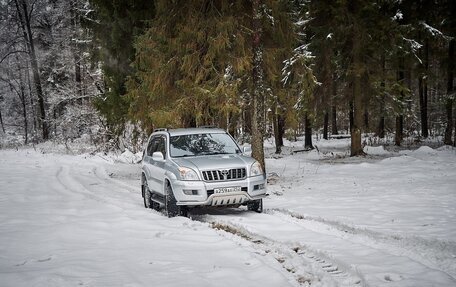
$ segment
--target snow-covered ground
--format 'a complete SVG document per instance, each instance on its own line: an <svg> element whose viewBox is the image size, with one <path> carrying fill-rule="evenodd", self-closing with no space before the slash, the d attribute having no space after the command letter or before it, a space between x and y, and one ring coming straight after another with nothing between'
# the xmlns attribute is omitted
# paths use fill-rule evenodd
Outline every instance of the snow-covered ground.
<svg viewBox="0 0 456 287"><path fill-rule="evenodd" d="M259 214L240 209L209 209L191 211L191 218L168 218L158 212L144 209L139 187L139 165L124 163L135 160L135 156L128 152L113 161L111 157L82 155L74 156L39 152L32 149L0 150L0 286L456 286L456 150L448 147L433 149L428 147L390 152L381 147L365 147L370 156L363 158L346 158L347 140L318 141L319 151L290 153L302 145L289 142L284 150L285 156L267 159L268 173L272 174L268 188L271 196L264 201L265 213Z"/></svg>

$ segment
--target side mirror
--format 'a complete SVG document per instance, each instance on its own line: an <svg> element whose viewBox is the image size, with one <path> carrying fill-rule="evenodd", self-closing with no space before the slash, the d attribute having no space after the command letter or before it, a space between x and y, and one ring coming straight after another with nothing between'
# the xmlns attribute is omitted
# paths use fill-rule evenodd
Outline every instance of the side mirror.
<svg viewBox="0 0 456 287"><path fill-rule="evenodd" d="M252 152L252 151L251 147L247 146L243 147L243 154L250 156Z"/></svg>
<svg viewBox="0 0 456 287"><path fill-rule="evenodd" d="M154 152L152 156L152 160L155 161L159 162L163 162L165 161L164 158L164 154L163 156L162 152Z"/></svg>

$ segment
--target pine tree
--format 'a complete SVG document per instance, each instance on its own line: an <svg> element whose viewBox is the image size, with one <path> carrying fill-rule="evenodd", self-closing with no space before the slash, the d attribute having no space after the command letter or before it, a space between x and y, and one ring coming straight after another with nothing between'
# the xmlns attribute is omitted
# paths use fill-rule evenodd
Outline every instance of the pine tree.
<svg viewBox="0 0 456 287"><path fill-rule="evenodd" d="M106 88L103 95L95 102L97 108L106 119L108 125L115 134L120 134L123 130L127 117L129 105L126 95L127 91L126 86L127 77L131 75L133 71L131 66L135 56L134 41L136 37L142 34L147 26L147 21L153 19L155 12L154 1L120 0L109 1L105 0L91 0L95 13L93 21L85 21L85 24L90 27L94 35L93 52L93 62L102 62L102 67Z"/></svg>
<svg viewBox="0 0 456 287"><path fill-rule="evenodd" d="M272 118L276 148L276 153L281 153L281 148L283 145L283 138L288 119L287 112L293 109L293 104L289 105L293 98L291 94L287 91L287 87L283 84L281 75L284 64L293 54L293 50L300 45L300 38L299 34L303 32L301 20L303 5L298 1L290 1L282 0L280 1L265 1L262 23L262 28L263 32L262 36L263 56L263 66L265 94L266 95L264 113L271 112Z"/></svg>
<svg viewBox="0 0 456 287"><path fill-rule="evenodd" d="M315 64L314 72L318 80L319 84L315 91L315 96L318 113L323 116L323 138L328 139L329 116L333 94L336 88L333 77L335 75L334 58L335 54L334 51L335 45L333 37L337 30L334 13L337 8L336 2L316 1L311 1L310 8L310 19L309 28L312 40L310 47L312 54L316 56L314 60Z"/></svg>
<svg viewBox="0 0 456 287"><path fill-rule="evenodd" d="M233 5L228 1L215 2L211 1L196 0L177 3L166 1L156 1L157 17L150 23L150 27L145 34L138 38L136 45L135 75L129 80L129 96L132 102L130 115L149 129L155 126L195 126L226 122L226 114L239 112L242 101L242 91L247 89L246 78L252 66L252 56L250 32L246 29L250 22L250 15L244 12L252 9L247 1L238 1Z"/></svg>
<svg viewBox="0 0 456 287"><path fill-rule="evenodd" d="M297 43L296 31L293 20L294 6L288 1L272 1L252 0L252 44L253 56L252 79L252 90L251 94L253 107L252 128L252 156L256 159L265 167L263 142L265 133L265 115L268 109L268 105L273 108L274 120L274 126L276 142L276 152L280 153L281 145L283 145L282 137L284 132L284 126L283 106L282 101L286 93L283 93L283 85L279 76L280 72L283 67L283 63L292 53L294 47Z"/></svg>

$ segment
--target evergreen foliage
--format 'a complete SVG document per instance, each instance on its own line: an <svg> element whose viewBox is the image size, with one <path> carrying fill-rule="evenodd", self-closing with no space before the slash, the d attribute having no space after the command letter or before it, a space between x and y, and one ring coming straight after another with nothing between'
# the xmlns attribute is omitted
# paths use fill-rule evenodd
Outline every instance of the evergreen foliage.
<svg viewBox="0 0 456 287"><path fill-rule="evenodd" d="M132 72L132 63L135 57L134 41L136 37L142 34L149 20L153 19L155 12L154 1L122 0L116 0L112 1L102 0L91 0L95 12L93 16L93 21L87 21L86 25L91 28L94 35L93 51L92 52L94 62L101 62L104 78L105 89L102 95L95 103L96 107L106 119L108 125L115 134L120 134L124 128L124 124L128 121L127 116L129 103L126 94L126 79Z"/></svg>
<svg viewBox="0 0 456 287"><path fill-rule="evenodd" d="M263 139L274 134L277 154L281 152L285 134L292 137L305 132L306 148L313 148L311 138L312 132L322 133L324 139L330 136L329 122L333 122L332 133L350 133L352 140L351 155L363 155L362 134L376 133L381 139L388 133L394 133L397 146L407 134L425 138L433 134L442 135L446 144L454 144L455 2L450 0L393 1L353 0L320 1L314 0L203 0L174 1L104 0L40 1L14 0L1 3L0 21L2 21L0 63L2 98L0 104L0 123L3 131L12 121L24 131L27 141L29 133L45 138L67 133L73 124L78 127L74 137L86 132L89 124L77 118L77 110L88 117L90 110L85 108L96 93L95 105L113 136L121 134L130 120L148 132L157 127L186 127L212 125L224 128L241 140L253 143L253 154L263 164ZM28 27L23 8L29 11ZM90 53L92 66L88 64Z"/></svg>
<svg viewBox="0 0 456 287"><path fill-rule="evenodd" d="M229 124L232 117L239 116L242 106L242 90L247 88L245 80L251 67L252 50L250 50L248 1L210 1L196 0L183 2L167 1L156 1L157 17L150 22L150 27L145 34L138 38L136 45L135 75L129 79L129 95L132 101L129 114L136 120L140 121L145 128L149 130L157 126L189 126Z"/></svg>

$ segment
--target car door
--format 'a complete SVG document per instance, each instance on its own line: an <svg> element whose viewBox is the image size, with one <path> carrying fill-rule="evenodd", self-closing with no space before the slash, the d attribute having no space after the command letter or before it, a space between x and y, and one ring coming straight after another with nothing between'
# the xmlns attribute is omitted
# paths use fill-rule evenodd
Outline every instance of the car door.
<svg viewBox="0 0 456 287"><path fill-rule="evenodd" d="M157 143L157 137L155 136L154 138L154 136L150 138L146 149L145 152L143 160L143 169L146 176L147 184L149 188L149 190L153 191L155 190L154 183L152 176L153 170L153 163L152 156L153 152L156 148Z"/></svg>
<svg viewBox="0 0 456 287"><path fill-rule="evenodd" d="M158 136L153 136L150 140L147 150L144 162L146 169L146 177L147 175L149 189L153 192L163 194L164 192L163 188L165 171L166 153L166 140L165 136L161 135L156 135ZM152 156L154 152L160 152L163 154L165 161L155 161Z"/></svg>

